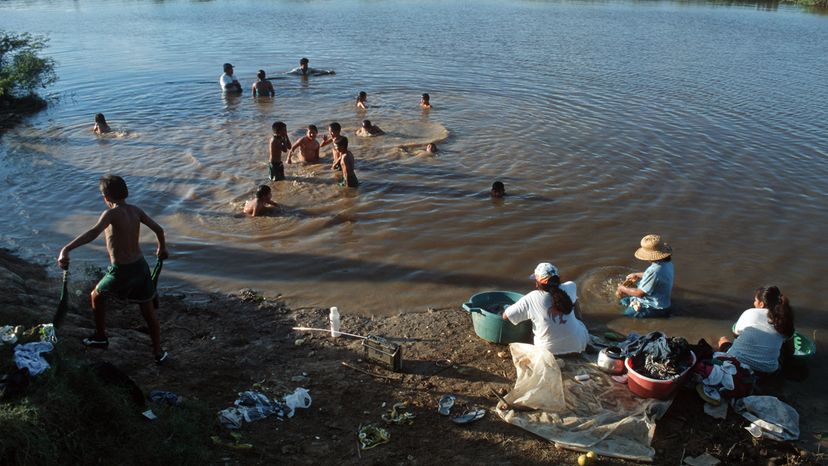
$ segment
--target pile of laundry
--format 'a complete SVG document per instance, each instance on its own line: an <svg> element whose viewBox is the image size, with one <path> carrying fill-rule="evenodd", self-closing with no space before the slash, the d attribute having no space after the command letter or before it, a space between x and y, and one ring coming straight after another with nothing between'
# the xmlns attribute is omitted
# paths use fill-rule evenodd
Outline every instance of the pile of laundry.
<svg viewBox="0 0 828 466"><path fill-rule="evenodd" d="M0 374L0 399L6 399L23 394L29 386L30 376L36 376L41 374L51 367L42 354L53 351L56 340L53 324L42 324L26 330L21 326L13 326L7 325L0 327L0 349L7 348L12 349L14 362L17 370L7 374Z"/></svg>
<svg viewBox="0 0 828 466"><path fill-rule="evenodd" d="M667 337L660 332L653 332L627 343L624 347L627 356L632 358L632 366L637 373L650 378L662 380L669 380L679 376L690 367L693 360L689 344L683 337Z"/></svg>

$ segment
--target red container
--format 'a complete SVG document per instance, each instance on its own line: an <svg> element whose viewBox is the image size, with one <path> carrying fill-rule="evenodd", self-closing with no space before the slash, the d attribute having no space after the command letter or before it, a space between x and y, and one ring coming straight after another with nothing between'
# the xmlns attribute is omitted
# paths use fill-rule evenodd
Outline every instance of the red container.
<svg viewBox="0 0 828 466"><path fill-rule="evenodd" d="M644 398L654 398L663 400L669 398L681 384L685 381L696 362L696 355L691 351L691 362L687 369L678 377L670 380L662 380L649 378L635 372L632 365L632 358L626 358L625 363L628 374L627 384L630 391L637 396Z"/></svg>

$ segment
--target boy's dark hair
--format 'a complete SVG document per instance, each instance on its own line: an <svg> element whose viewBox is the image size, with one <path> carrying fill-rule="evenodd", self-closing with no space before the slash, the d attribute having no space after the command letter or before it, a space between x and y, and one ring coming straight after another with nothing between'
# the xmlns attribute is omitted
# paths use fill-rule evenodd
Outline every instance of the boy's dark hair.
<svg viewBox="0 0 828 466"><path fill-rule="evenodd" d="M422 99L428 101L430 98L429 94L427 93L423 93L422 95Z"/></svg>
<svg viewBox="0 0 828 466"><path fill-rule="evenodd" d="M300 65L303 64L308 64L309 62L308 58L307 58L304 57L300 59Z"/></svg>
<svg viewBox="0 0 828 466"><path fill-rule="evenodd" d="M368 128L372 127L370 120L365 119L367 120L363 120L362 125L363 128Z"/></svg>
<svg viewBox="0 0 828 466"><path fill-rule="evenodd" d="M128 196L128 189L124 179L119 176L113 175L105 175L99 179L99 187L100 191L103 195L111 200L116 201L125 200Z"/></svg>
<svg viewBox="0 0 828 466"><path fill-rule="evenodd" d="M266 185L260 185L257 190L255 194L255 195L257 199L261 199L265 197L267 195L271 193L271 189L270 186Z"/></svg>
<svg viewBox="0 0 828 466"><path fill-rule="evenodd" d="M266 78L266 74L264 70L258 70L257 74L257 78L261 79L265 79Z"/></svg>
<svg viewBox="0 0 828 466"><path fill-rule="evenodd" d="M318 133L318 129L316 125L311 124L309 125L308 125L307 129Z"/></svg>
<svg viewBox="0 0 828 466"><path fill-rule="evenodd" d="M494 191L501 192L505 192L505 188L504 184L500 181L495 181L492 185L491 190Z"/></svg>
<svg viewBox="0 0 828 466"><path fill-rule="evenodd" d="M286 129L286 125L285 123L280 121L277 121L272 124L272 129L274 133L278 131L283 128Z"/></svg>
<svg viewBox="0 0 828 466"><path fill-rule="evenodd" d="M338 136L334 142L334 145L338 148L343 149L347 149L348 147L348 141L347 137L343 136Z"/></svg>
<svg viewBox="0 0 828 466"><path fill-rule="evenodd" d="M95 116L95 122L99 124L106 124L106 120L104 114L100 113L97 113Z"/></svg>
<svg viewBox="0 0 828 466"><path fill-rule="evenodd" d="M363 91L360 91L358 95L358 98L361 98L366 97L367 99L367 93Z"/></svg>
<svg viewBox="0 0 828 466"><path fill-rule="evenodd" d="M341 131L341 125L337 122L332 122L331 124L330 122L329 128L334 131L339 132Z"/></svg>

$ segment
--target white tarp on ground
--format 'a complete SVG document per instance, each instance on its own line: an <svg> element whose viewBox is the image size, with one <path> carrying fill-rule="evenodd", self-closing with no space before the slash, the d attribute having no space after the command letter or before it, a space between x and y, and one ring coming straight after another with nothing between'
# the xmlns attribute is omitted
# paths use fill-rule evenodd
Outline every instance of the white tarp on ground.
<svg viewBox="0 0 828 466"><path fill-rule="evenodd" d="M613 381L584 356L576 356L557 359L549 352L529 344L513 343L510 348L517 375L515 388L504 397L514 409L497 407L495 411L504 420L548 440L561 447L581 451L595 451L598 455L652 462L655 452L651 446L656 420L666 412L672 402L637 398L624 385ZM575 381L575 375L588 374L589 379L583 382Z"/></svg>

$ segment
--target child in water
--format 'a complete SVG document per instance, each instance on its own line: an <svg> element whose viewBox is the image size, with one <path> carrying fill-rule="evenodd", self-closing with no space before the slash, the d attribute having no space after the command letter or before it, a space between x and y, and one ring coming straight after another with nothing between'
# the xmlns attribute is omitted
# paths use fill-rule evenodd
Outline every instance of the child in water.
<svg viewBox="0 0 828 466"><path fill-rule="evenodd" d="M354 171L355 162L353 154L348 149L348 139L343 136L339 136L334 142L335 149L339 155L337 160L334 161L334 166L339 165L342 171L343 179L340 183L342 186L355 188L358 187L359 183Z"/></svg>
<svg viewBox="0 0 828 466"><path fill-rule="evenodd" d="M367 93L363 91L360 91L358 95L356 102L356 107L360 109L366 109Z"/></svg>
<svg viewBox="0 0 828 466"><path fill-rule="evenodd" d="M430 97L428 93L423 93L421 98L420 105L422 109L431 109L432 107L430 103Z"/></svg>
<svg viewBox="0 0 828 466"><path fill-rule="evenodd" d="M438 151L437 145L433 143L429 143L426 147L426 152L427 152L431 154L436 154Z"/></svg>
<svg viewBox="0 0 828 466"><path fill-rule="evenodd" d="M267 185L260 185L255 194L255 198L247 201L244 206L243 211L247 214L254 217L261 215L269 211L270 206L278 208L278 204L272 201L272 193L271 188Z"/></svg>
<svg viewBox="0 0 828 466"><path fill-rule="evenodd" d="M269 175L271 181L279 181L285 179L284 172L284 166L282 162L282 153L290 150L291 145L287 133L287 129L285 123L278 121L273 123L272 127L273 135L270 142L269 149Z"/></svg>
<svg viewBox="0 0 828 466"><path fill-rule="evenodd" d="M337 122L332 122L328 128L328 134L324 135L322 143L320 145L320 149L325 146L334 142L340 136L341 132L341 125ZM339 155L336 149L336 145L332 145L332 159L333 161L331 169L339 169L339 166L336 165Z"/></svg>
<svg viewBox="0 0 828 466"><path fill-rule="evenodd" d="M302 159L306 163L319 163L319 155L320 145L316 140L318 130L315 125L309 125L305 136L301 138L292 146L288 154L286 162L288 164L292 163L292 155L295 149L299 148Z"/></svg>
<svg viewBox="0 0 828 466"><path fill-rule="evenodd" d="M93 128L93 132L97 134L103 134L108 133L112 131L107 122L104 115L101 113L97 113L95 116L95 124Z"/></svg>
<svg viewBox="0 0 828 466"><path fill-rule="evenodd" d="M370 120L363 120L362 127L357 130L356 133L357 136L365 137L376 136L384 134L383 130L377 126L372 124Z"/></svg>
<svg viewBox="0 0 828 466"><path fill-rule="evenodd" d="M491 191L491 198L502 198L506 195L505 188L504 184L500 181L496 181L492 184Z"/></svg>
<svg viewBox="0 0 828 466"><path fill-rule="evenodd" d="M271 82L266 78L266 74L264 70L258 70L257 77L258 81L253 84L252 89L252 94L254 98L262 96L271 97L275 97L275 90Z"/></svg>

